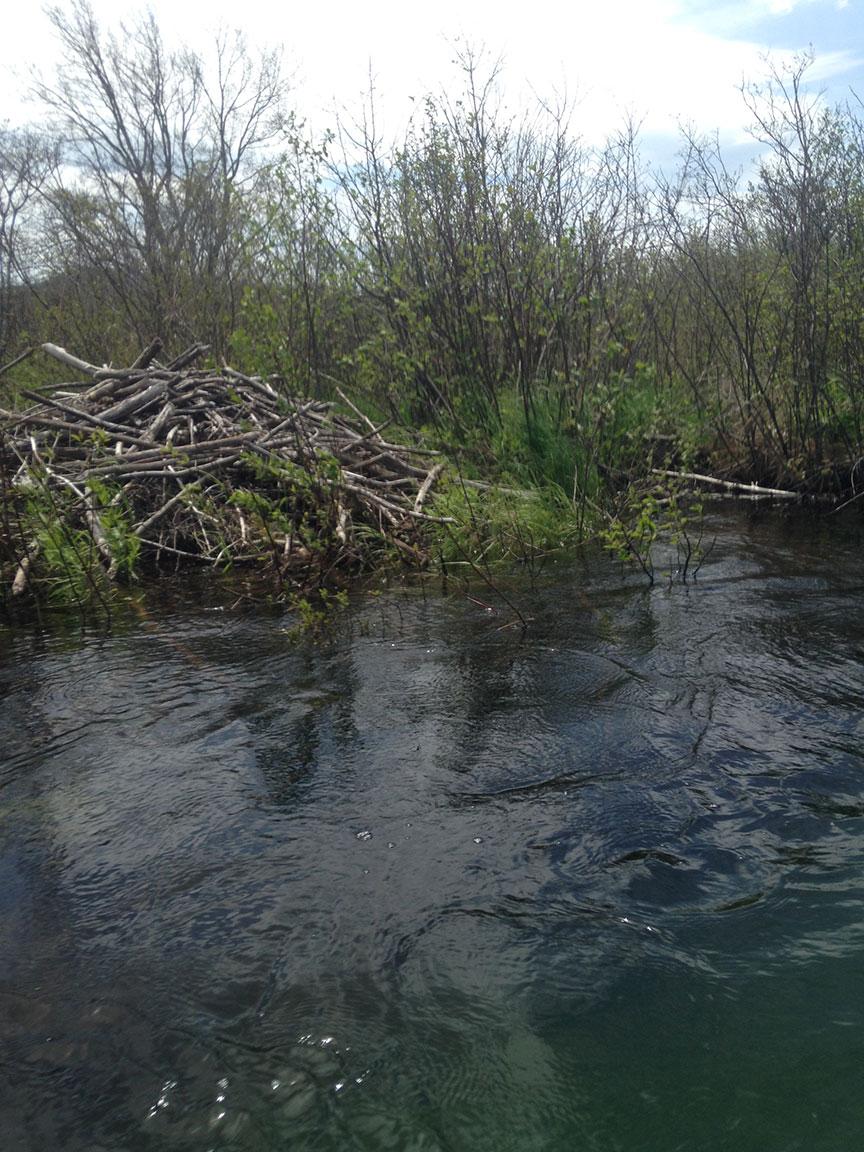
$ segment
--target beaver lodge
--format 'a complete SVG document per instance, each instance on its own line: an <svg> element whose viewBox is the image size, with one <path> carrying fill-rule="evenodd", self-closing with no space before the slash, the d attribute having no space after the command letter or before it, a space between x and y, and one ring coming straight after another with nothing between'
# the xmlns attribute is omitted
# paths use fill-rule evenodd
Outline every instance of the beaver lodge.
<svg viewBox="0 0 864 1152"><path fill-rule="evenodd" d="M444 466L433 450L393 443L340 392L348 416L329 403L289 396L281 381L243 374L225 365L218 369L195 367L209 349L197 344L170 362L160 362L161 343L156 341L129 368L96 367L49 343L40 350L75 371L78 380L20 394L33 405L16 411L0 410L0 561L6 593L20 595L42 581L124 579L143 566L155 570L184 564L255 565L296 588L324 587L340 571L361 569L384 549L394 550L413 566L426 561L428 525L448 522L427 512L427 501Z"/></svg>

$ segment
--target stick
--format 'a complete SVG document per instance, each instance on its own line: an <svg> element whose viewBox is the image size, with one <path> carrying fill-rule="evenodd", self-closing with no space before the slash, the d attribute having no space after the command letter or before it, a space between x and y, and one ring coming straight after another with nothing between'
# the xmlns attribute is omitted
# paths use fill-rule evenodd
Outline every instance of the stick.
<svg viewBox="0 0 864 1152"><path fill-rule="evenodd" d="M348 490L361 495L370 503L379 508L430 523L447 524L457 523L456 519L452 517L433 516L408 508L394 504L380 496L354 484L347 484L343 486Z"/></svg>
<svg viewBox="0 0 864 1152"><path fill-rule="evenodd" d="M134 535L142 536L170 510L183 500L195 484L186 484L171 498L158 509L153 514L133 528Z"/></svg>
<svg viewBox="0 0 864 1152"><path fill-rule="evenodd" d="M167 368L172 371L179 371L187 366L204 354L210 350L210 344L196 343L168 364Z"/></svg>
<svg viewBox="0 0 864 1152"><path fill-rule="evenodd" d="M44 405L58 409L68 415L112 432L124 434L128 438L134 437L134 429L114 423L105 419L80 410L49 397L43 397L24 388L21 394ZM135 443L146 443L146 441L138 438Z"/></svg>
<svg viewBox="0 0 864 1152"><path fill-rule="evenodd" d="M195 553L178 549L167 545L160 541L156 541L142 538L141 543L149 546L159 551L164 551L174 555L185 557L202 562L207 563L211 562L210 557L202 553Z"/></svg>
<svg viewBox="0 0 864 1152"><path fill-rule="evenodd" d="M35 415L20 417L19 424L33 425L40 428L65 430L83 435L91 430L71 422ZM111 427L112 437L135 446L143 446L150 447L150 442L142 437L138 437ZM0 411L0 415L14 418L14 414ZM11 427L17 426L9 422L6 426Z"/></svg>
<svg viewBox="0 0 864 1152"><path fill-rule="evenodd" d="M672 478L711 484L722 487L728 490L750 494L797 500L801 499L801 494L792 491L776 489L759 486L754 483L750 484L740 482L730 481L695 473L656 469L651 469L652 474L666 476Z"/></svg>
<svg viewBox="0 0 864 1152"><path fill-rule="evenodd" d="M20 354L10 362L0 368L0 376L4 375L9 370L27 358L35 351L35 347L30 347Z"/></svg>
<svg viewBox="0 0 864 1152"><path fill-rule="evenodd" d="M444 462L439 462L430 471L421 485L414 503L414 510L415 514L421 512L423 504L430 490L435 482L444 470Z"/></svg>
<svg viewBox="0 0 864 1152"><path fill-rule="evenodd" d="M139 355L130 367L133 369L146 369L162 350L163 346L161 338L157 336Z"/></svg>
<svg viewBox="0 0 864 1152"><path fill-rule="evenodd" d="M136 392L133 396L122 401L102 413L102 420L117 421L142 409L154 401L163 396L167 389L167 382L159 381L142 392Z"/></svg>
<svg viewBox="0 0 864 1152"><path fill-rule="evenodd" d="M53 358L94 378L100 369L93 365L72 355L62 348L51 343L42 343L41 350Z"/></svg>
<svg viewBox="0 0 864 1152"><path fill-rule="evenodd" d="M176 478L189 475L202 474L239 461L240 456L236 454L220 457L177 468L163 467L163 461L154 461L151 466L137 465L133 460L119 466L87 469L85 476L95 476L119 475L123 484L131 479Z"/></svg>
<svg viewBox="0 0 864 1152"><path fill-rule="evenodd" d="M265 381L243 374L236 370L224 365L222 370L227 378L242 383L271 400L278 399L278 393L273 389L271 385Z"/></svg>
<svg viewBox="0 0 864 1152"><path fill-rule="evenodd" d="M350 408L352 412L366 424L371 431L372 435L377 435L378 431L375 425L345 394L340 387L336 386L336 391L342 401Z"/></svg>
<svg viewBox="0 0 864 1152"><path fill-rule="evenodd" d="M26 553L19 563L12 585L11 592L13 598L22 595L26 590L29 580L31 566L39 551L39 542L34 540L27 545Z"/></svg>

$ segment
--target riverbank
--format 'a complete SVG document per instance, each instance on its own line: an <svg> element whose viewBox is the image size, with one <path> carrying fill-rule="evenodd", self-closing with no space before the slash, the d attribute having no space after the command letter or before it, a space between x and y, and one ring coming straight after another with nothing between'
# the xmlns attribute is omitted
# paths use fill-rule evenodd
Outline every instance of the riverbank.
<svg viewBox="0 0 864 1152"><path fill-rule="evenodd" d="M114 587L169 571L200 567L246 570L270 599L290 599L314 620L352 581L375 569L435 570L444 582L453 575L479 578L500 594L497 576L517 564L533 571L549 557L593 536L653 582L655 546L666 540L678 550L678 577L685 581L697 570L704 553L703 506L716 498L780 501L820 500L827 509L856 503L855 469L829 492L824 491L824 471L781 488L754 483L753 472L686 435L687 409L670 412L643 379L641 402L613 405L586 449L586 436L554 421L550 405L501 404L496 421L468 428L442 422L412 432L388 417L362 410L335 382L331 401L296 397L280 377L251 375L208 359L208 346L196 344L172 359L160 359L162 342L154 341L128 368L98 367L50 343L38 350L43 361L78 374L74 381L19 387L14 408L0 409L0 580L5 607L28 596L84 610L107 610Z"/></svg>

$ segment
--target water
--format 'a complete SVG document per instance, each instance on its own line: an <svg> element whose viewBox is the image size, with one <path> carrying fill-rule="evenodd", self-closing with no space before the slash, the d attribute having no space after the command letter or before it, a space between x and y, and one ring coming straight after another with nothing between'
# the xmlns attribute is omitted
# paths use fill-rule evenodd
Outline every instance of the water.
<svg viewBox="0 0 864 1152"><path fill-rule="evenodd" d="M0 1128L3 1152L247 1149L490 1152L830 1152L861 1147L864 1002L864 624L859 523L764 512L717 517L717 545L694 588L625 584L607 563L561 570L521 601L536 619L526 640L466 598L393 591L359 605L331 645L297 647L284 632L291 621L274 614L165 609L104 639L4 633L0 664Z"/></svg>

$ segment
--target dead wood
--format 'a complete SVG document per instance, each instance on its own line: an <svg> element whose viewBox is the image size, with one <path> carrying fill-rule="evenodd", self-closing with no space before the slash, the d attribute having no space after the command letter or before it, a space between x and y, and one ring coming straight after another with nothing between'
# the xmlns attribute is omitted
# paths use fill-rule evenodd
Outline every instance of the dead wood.
<svg viewBox="0 0 864 1152"><path fill-rule="evenodd" d="M651 474L663 476L674 479L686 480L693 483L710 485L722 488L727 491L754 496L800 500L801 494L793 491L777 489L742 482L726 480L702 474L653 468Z"/></svg>
<svg viewBox="0 0 864 1152"><path fill-rule="evenodd" d="M362 566L383 541L412 563L425 563L427 525L448 522L425 508L445 466L434 450L391 443L381 435L387 424L376 425L340 390L345 410L337 411L332 404L292 396L281 382L245 374L230 367L195 367L209 347L196 343L166 364L158 362L162 343L155 339L127 369L94 365L53 344L42 344L43 352L80 373L84 379L41 392L23 392L33 406L21 411L0 411L2 436L11 451L3 456L3 492L36 492L42 484L59 494L54 506L70 528L86 530L109 574L116 571L114 514L108 533L106 508L119 509L144 561L158 567L161 557L223 563L265 561L289 579L294 564L317 578L338 568ZM31 585L37 549L30 538L20 541L13 572L16 595Z"/></svg>

